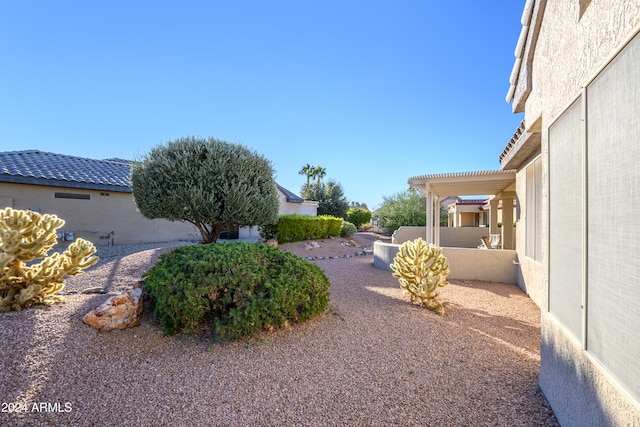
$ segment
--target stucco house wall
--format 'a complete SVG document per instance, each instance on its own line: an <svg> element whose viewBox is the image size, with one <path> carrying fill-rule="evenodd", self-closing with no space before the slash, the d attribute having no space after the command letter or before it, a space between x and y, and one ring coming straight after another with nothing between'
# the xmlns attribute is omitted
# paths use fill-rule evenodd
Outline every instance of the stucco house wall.
<svg viewBox="0 0 640 427"><path fill-rule="evenodd" d="M511 150L521 153L517 162L516 191L520 207L516 239L522 285L542 309L540 385L562 426L596 425L601 426L640 425L640 369L636 359L640 351L638 288L637 254L640 250L637 223L629 222L631 210L639 205L637 188L639 159L638 114L616 103L628 96L627 107L637 110L640 79L637 66L640 46L640 0L528 0L524 9L531 7L530 19L524 22L521 56L514 67L508 101L512 101L514 112L525 112L524 129ZM541 154L541 218L528 216L526 169L534 159L536 149ZM540 221L541 255L535 262L522 254L532 237L525 232L527 221ZM594 128L588 124L606 116L614 121L623 116L625 121ZM590 90L594 80L612 90ZM621 64L615 73L608 67L614 63ZM617 163L620 177L613 179ZM504 167L514 168L508 158Z"/></svg>
<svg viewBox="0 0 640 427"><path fill-rule="evenodd" d="M62 187L4 183L0 183L0 197L3 202L1 208L10 207L23 210L30 209L38 212L55 214L65 220L65 224L59 231L71 232L75 238L79 237L91 241L96 245L119 244L148 243L183 240L201 240L199 231L190 223L172 222L161 219L150 220L142 216L138 211L130 193L66 188ZM89 197L80 199L55 197L64 194L76 197Z"/></svg>

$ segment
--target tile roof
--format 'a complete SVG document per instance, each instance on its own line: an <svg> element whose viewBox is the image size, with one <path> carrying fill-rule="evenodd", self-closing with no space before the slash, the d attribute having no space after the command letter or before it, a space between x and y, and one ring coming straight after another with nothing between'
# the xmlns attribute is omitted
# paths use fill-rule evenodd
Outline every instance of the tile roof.
<svg viewBox="0 0 640 427"><path fill-rule="evenodd" d="M130 165L128 161L120 159L97 160L34 150L0 152L0 182L5 182L89 189L127 192L131 192L130 177Z"/></svg>
<svg viewBox="0 0 640 427"><path fill-rule="evenodd" d="M277 185L278 189L285 195L287 202L294 203L303 203L304 199L295 194L290 191L279 185Z"/></svg>
<svg viewBox="0 0 640 427"><path fill-rule="evenodd" d="M483 199L460 199L456 202L454 202L455 204L460 205L478 205L478 204L482 205L484 204L489 200L485 198Z"/></svg>
<svg viewBox="0 0 640 427"><path fill-rule="evenodd" d="M122 192L132 192L130 177L130 161L116 158L99 160L34 150L0 152L0 182L40 185ZM285 195L288 202L301 204L304 200L290 191L278 185L278 189Z"/></svg>
<svg viewBox="0 0 640 427"><path fill-rule="evenodd" d="M503 160L508 156L521 137L525 129L525 122L526 121L522 120L519 126L514 133L510 140L507 144L503 151L499 156L499 161L502 165Z"/></svg>

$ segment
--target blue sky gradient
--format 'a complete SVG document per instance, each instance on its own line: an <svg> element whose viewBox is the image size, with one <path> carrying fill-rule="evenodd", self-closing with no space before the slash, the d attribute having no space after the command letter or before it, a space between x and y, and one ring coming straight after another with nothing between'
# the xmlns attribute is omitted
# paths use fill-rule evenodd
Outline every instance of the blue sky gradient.
<svg viewBox="0 0 640 427"><path fill-rule="evenodd" d="M214 137L249 147L273 161L277 183L298 194L305 178L297 173L305 163L326 167L327 178L341 182L348 200L367 203L371 209L379 206L383 198L405 189L410 176L434 173L499 169L498 157L521 121L505 101L525 0L440 2L419 0L379 1L174 1L114 1L105 2L61 1L3 2L0 6L0 82L0 151L33 149L92 158L140 158L154 146L184 136Z"/></svg>

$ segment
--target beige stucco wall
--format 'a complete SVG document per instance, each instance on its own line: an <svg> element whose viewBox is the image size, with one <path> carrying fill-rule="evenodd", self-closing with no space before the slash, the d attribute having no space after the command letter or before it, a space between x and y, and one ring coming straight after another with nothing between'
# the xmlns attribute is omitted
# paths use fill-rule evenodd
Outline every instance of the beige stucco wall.
<svg viewBox="0 0 640 427"><path fill-rule="evenodd" d="M541 132L543 195L543 212L549 212L548 197L548 129L553 120L577 97L582 89L612 57L616 52L640 27L640 0L592 0L579 20L579 1L547 0L531 71L532 90L525 104L525 121L528 130ZM548 268L546 260L540 265L520 255L521 279L526 285L526 290L541 307L542 318L541 366L540 385L562 425L637 425L640 421L640 403L632 399L607 374L605 368L596 363L582 347L571 341L568 335L548 311ZM548 216L543 216L543 261L548 258ZM524 200L526 178L522 169L517 176L517 190L520 203ZM517 247L524 251L524 227L517 226ZM521 82L526 78L527 67L523 66L520 73ZM520 215L525 211L523 205Z"/></svg>
<svg viewBox="0 0 640 427"><path fill-rule="evenodd" d="M278 192L279 200L279 204L280 208L279 215L296 214L300 214L300 210L301 204L299 203L288 203L286 197L282 192Z"/></svg>
<svg viewBox="0 0 640 427"><path fill-rule="evenodd" d="M440 247L447 247L470 248L477 248L481 243L481 236L489 236L491 230L487 227L440 227ZM394 232L392 239L392 243L397 244L401 244L407 241L419 238L426 239L426 227L422 226L403 226Z"/></svg>
<svg viewBox="0 0 640 427"><path fill-rule="evenodd" d="M541 150L543 155L542 172L543 192L542 211L548 213L548 127L575 98L581 90L612 57L615 52L627 41L640 24L640 0L593 0L579 20L579 1L547 0L535 50L535 55L530 70L524 65L520 68L518 94L522 90L527 73L531 72L532 88L525 105L525 122L527 130L541 132ZM547 272L545 266L524 256L525 244L526 180L526 162L517 170L516 189L519 206L516 218L520 218L516 230L516 247L519 253L520 267L519 284L543 310L547 307ZM547 257L548 216L544 214L542 234L543 260Z"/></svg>
<svg viewBox="0 0 640 427"><path fill-rule="evenodd" d="M487 250L468 248L455 248L443 247L443 254L447 259L451 272L448 279L489 281L515 284L517 279L517 255L515 250ZM401 245L377 241L374 244L374 267L384 270L391 270L390 266L399 250Z"/></svg>
<svg viewBox="0 0 640 427"><path fill-rule="evenodd" d="M561 112L578 93L580 89L606 62L617 48L626 41L640 21L640 0L593 0L578 22L579 1L547 0L532 67L532 90L526 102L525 118L528 126L538 117L542 117L543 126L547 126L552 119ZM524 77L525 70L523 66L520 76ZM543 145L546 136L543 132ZM576 25L568 25L569 21Z"/></svg>
<svg viewBox="0 0 640 427"><path fill-rule="evenodd" d="M36 210L43 214L49 213L56 214L67 222L59 231L65 230L73 232L75 238L80 237L90 241L97 245L106 245L109 241L107 237L112 230L114 244L149 243L182 240L200 240L200 232L191 224L158 219L150 220L142 216L138 211L130 193L112 192L46 186L0 183L0 199L9 202L14 209L29 209ZM90 200L79 200L54 197L56 192L90 195Z"/></svg>

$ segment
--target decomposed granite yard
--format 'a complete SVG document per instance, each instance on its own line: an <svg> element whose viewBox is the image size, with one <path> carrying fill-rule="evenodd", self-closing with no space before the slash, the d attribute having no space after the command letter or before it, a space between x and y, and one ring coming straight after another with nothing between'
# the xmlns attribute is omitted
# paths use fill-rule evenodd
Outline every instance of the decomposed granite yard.
<svg viewBox="0 0 640 427"><path fill-rule="evenodd" d="M108 295L78 293L87 287L104 286L110 295L131 288L167 247L150 245L144 248L133 246L118 255L101 250L101 260L84 274L67 280L65 303L0 314L0 340L2 348L0 367L0 426L470 426L557 426L557 422L538 386L540 309L515 285L454 280L440 292L448 314L442 317L410 303L390 273L372 267L372 256L314 260L331 281L329 311L307 323L229 343L215 343L207 334L166 337L148 309L144 313L140 327L101 333L82 323L82 316L105 300ZM282 249L300 250L293 242ZM335 253L337 241L326 243Z"/></svg>

